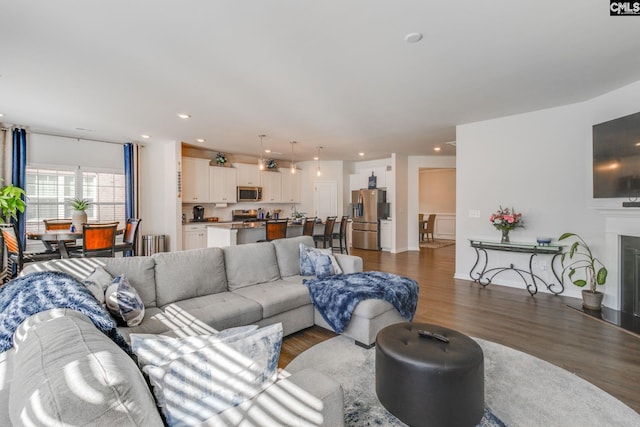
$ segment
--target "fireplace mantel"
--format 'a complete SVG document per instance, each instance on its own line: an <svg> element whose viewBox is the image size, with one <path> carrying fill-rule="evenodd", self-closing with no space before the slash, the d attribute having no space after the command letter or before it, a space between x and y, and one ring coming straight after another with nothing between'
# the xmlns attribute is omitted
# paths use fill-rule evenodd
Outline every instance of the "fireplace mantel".
<svg viewBox="0 0 640 427"><path fill-rule="evenodd" d="M608 271L608 277L604 292L605 296L603 303L606 306L616 310L621 310L621 273L620 262L621 264L620 244L621 236L631 236L640 237L640 208L618 208L616 209L609 208L596 210L605 217L605 221L604 228L605 232L604 253L602 260L606 266Z"/></svg>

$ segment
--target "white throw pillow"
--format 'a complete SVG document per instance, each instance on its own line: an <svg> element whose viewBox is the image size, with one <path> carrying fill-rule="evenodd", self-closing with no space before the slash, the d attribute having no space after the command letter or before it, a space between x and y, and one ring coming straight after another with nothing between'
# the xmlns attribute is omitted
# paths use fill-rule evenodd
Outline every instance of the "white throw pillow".
<svg viewBox="0 0 640 427"><path fill-rule="evenodd" d="M117 318L124 320L129 327L134 326L138 326L143 320L145 312L145 308L143 303L135 288L131 286L124 275L120 275L114 279L112 283L107 289L105 293L105 297L107 309Z"/></svg>
<svg viewBox="0 0 640 427"><path fill-rule="evenodd" d="M82 282L92 293L102 306L105 307L106 303L105 298L105 293L107 289L112 283L114 278L105 269L100 266L97 266L90 275L85 278Z"/></svg>
<svg viewBox="0 0 640 427"><path fill-rule="evenodd" d="M153 365L160 366L170 362L180 355L197 350L216 342L225 342L246 337L258 329L258 325L248 325L228 329L208 335L199 335L177 338L170 337L163 335L131 333L130 336L132 350L137 357L139 367L142 369L147 365Z"/></svg>
<svg viewBox="0 0 640 427"><path fill-rule="evenodd" d="M319 278L342 273L342 271L337 261L330 248L316 248L307 246L302 243L299 244L300 254L300 269L303 276L315 275Z"/></svg>
<svg viewBox="0 0 640 427"><path fill-rule="evenodd" d="M143 370L149 377L158 404L161 408L169 426L185 426L196 425L222 411L250 399L273 383L277 376L277 367L283 337L282 324L278 323L247 333L244 337L227 341L215 341L195 351L167 356L169 362L159 366L147 364Z"/></svg>

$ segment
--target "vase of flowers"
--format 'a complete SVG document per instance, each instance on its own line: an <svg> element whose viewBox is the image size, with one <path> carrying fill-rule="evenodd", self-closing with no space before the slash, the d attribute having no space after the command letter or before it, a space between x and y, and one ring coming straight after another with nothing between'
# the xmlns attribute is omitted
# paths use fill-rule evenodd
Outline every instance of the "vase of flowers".
<svg viewBox="0 0 640 427"><path fill-rule="evenodd" d="M523 227L522 222L522 214L515 212L514 208L503 208L500 206L498 210L490 216L489 221L495 228L501 231L501 243L510 243L509 232L516 227Z"/></svg>
<svg viewBox="0 0 640 427"><path fill-rule="evenodd" d="M220 166L224 167L227 161L227 158L225 153L222 153L220 152L216 154L216 158L215 160L217 165Z"/></svg>

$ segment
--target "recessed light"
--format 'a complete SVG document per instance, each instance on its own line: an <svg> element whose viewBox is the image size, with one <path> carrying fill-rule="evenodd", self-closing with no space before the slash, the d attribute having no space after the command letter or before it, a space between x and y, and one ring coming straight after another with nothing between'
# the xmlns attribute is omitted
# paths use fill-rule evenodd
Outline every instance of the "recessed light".
<svg viewBox="0 0 640 427"><path fill-rule="evenodd" d="M144 139L149 139L150 137L150 135L143 134L140 136Z"/></svg>
<svg viewBox="0 0 640 427"><path fill-rule="evenodd" d="M361 155L361 157L365 155L365 153L364 152L359 152L361 153L358 153L360 157Z"/></svg>
<svg viewBox="0 0 640 427"><path fill-rule="evenodd" d="M271 149L265 149L265 151L264 149L265 153L271 153Z"/></svg>
<svg viewBox="0 0 640 427"><path fill-rule="evenodd" d="M182 119L187 119L191 118L191 115L189 114L184 113L180 113L176 115L178 116L178 117Z"/></svg>
<svg viewBox="0 0 640 427"><path fill-rule="evenodd" d="M0 117L3 117L5 115L2 113L0 113Z"/></svg>
<svg viewBox="0 0 640 427"><path fill-rule="evenodd" d="M438 152L441 151L441 147L434 147L434 151Z"/></svg>
<svg viewBox="0 0 640 427"><path fill-rule="evenodd" d="M423 36L421 33L417 32L413 32L408 34L405 36L405 41L409 43L416 43L420 41L423 37Z"/></svg>
<svg viewBox="0 0 640 427"><path fill-rule="evenodd" d="M202 143L206 141L205 139L200 138L196 140L197 142Z"/></svg>

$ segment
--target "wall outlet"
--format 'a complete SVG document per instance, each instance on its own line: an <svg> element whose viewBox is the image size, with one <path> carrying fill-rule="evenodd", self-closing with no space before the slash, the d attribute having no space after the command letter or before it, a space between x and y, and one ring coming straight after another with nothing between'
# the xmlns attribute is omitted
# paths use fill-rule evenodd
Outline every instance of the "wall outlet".
<svg viewBox="0 0 640 427"><path fill-rule="evenodd" d="M472 218L480 218L480 210L469 210L469 217Z"/></svg>

